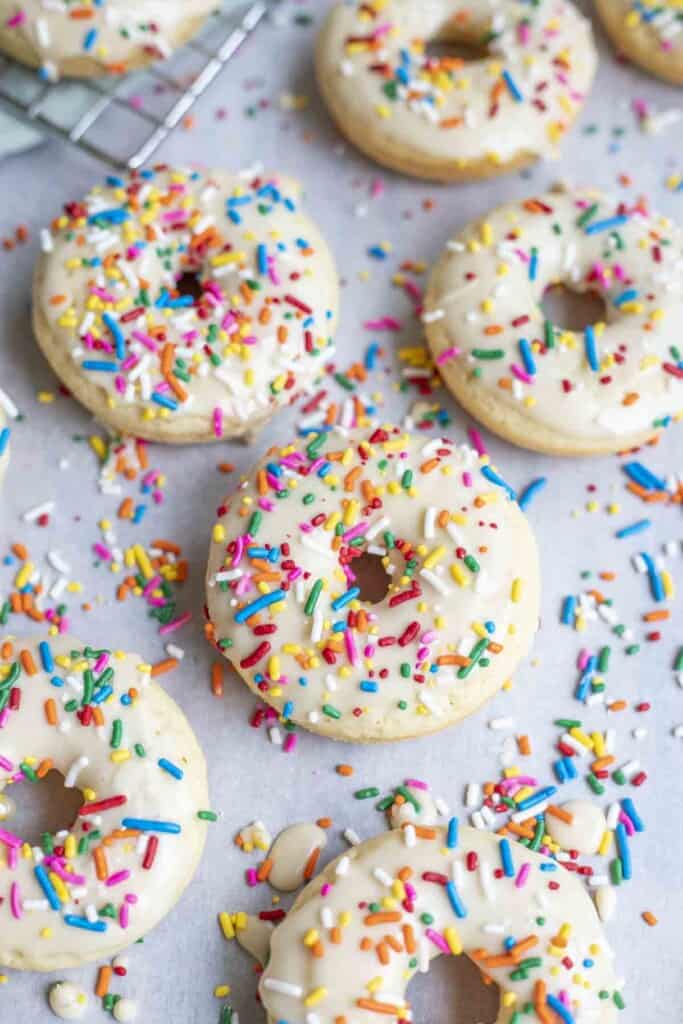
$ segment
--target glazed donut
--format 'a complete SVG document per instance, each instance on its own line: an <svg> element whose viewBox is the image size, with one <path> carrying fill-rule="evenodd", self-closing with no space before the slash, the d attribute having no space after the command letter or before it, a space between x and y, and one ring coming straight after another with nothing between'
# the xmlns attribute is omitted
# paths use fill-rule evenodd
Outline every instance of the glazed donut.
<svg viewBox="0 0 683 1024"><path fill-rule="evenodd" d="M597 56L589 23L568 0L531 4L509 0L429 0L420 4L409 0L354 0L334 5L319 35L315 57L320 90L341 132L375 161L408 175L435 180L454 181L489 177L529 164L539 157L557 155L560 141L576 117L595 75ZM467 63L455 56L429 56L429 43L477 46L486 55Z"/></svg>
<svg viewBox="0 0 683 1024"><path fill-rule="evenodd" d="M208 633L220 652L231 661L249 687L290 721L335 739L358 741L390 740L432 733L464 718L497 692L529 649L539 621L539 569L533 533L503 479L468 446L415 437L390 426L308 437L305 441L270 450L222 509L213 531L207 574Z"/></svg>
<svg viewBox="0 0 683 1024"><path fill-rule="evenodd" d="M593 455L619 451L651 440L683 407L683 364L677 355L683 318L682 233L668 221L640 207L629 208L589 190L553 194L505 204L457 234L436 263L429 280L423 317L435 362L458 402L473 416L513 444L556 455ZM560 283L579 293L594 292L605 302L605 321L575 332L554 326L545 316L540 304L547 287Z"/></svg>
<svg viewBox="0 0 683 1024"><path fill-rule="evenodd" d="M683 85L683 2L679 0L597 0L597 8L604 25L618 51L635 63L658 77L677 85Z"/></svg>
<svg viewBox="0 0 683 1024"><path fill-rule="evenodd" d="M33 323L39 344L56 374L80 402L114 430L151 440L184 443L245 436L263 425L279 407L290 401L294 390L313 381L332 352L331 337L335 326L338 288L332 257L316 227L299 209L298 187L289 180L248 172L241 175L162 168L110 179L81 202L67 204L44 240L34 279Z"/></svg>
<svg viewBox="0 0 683 1024"><path fill-rule="evenodd" d="M39 69L44 79L55 80L62 76L83 77L125 73L166 57L200 31L206 19L218 7L218 0L194 0L189 4L172 3L166 0L89 0L0 0L0 50L25 64Z"/></svg>
<svg viewBox="0 0 683 1024"><path fill-rule="evenodd" d="M612 1024L617 1018L613 957L591 900L579 880L549 859L492 834L462 826L453 818L446 827L404 826L357 845L326 868L304 891L270 939L270 957L260 982L260 996L272 1024L375 1024L379 1021L406 1022L412 1019L406 996L407 985L417 972L428 972L432 957L464 953L499 987L501 1005L496 1024L519 1024L526 1019L548 1024Z"/></svg>
<svg viewBox="0 0 683 1024"><path fill-rule="evenodd" d="M195 873L205 841L208 794L205 760L194 734L179 707L150 678L150 668L135 655L90 648L65 635L44 640L7 640L0 645L0 792L11 793L10 812L0 823L0 966L48 972L111 956L140 938L168 914ZM40 845L32 846L12 829L12 811L27 785L38 784L52 769L62 774L66 788L78 788L85 799L72 826L53 835L44 834Z"/></svg>

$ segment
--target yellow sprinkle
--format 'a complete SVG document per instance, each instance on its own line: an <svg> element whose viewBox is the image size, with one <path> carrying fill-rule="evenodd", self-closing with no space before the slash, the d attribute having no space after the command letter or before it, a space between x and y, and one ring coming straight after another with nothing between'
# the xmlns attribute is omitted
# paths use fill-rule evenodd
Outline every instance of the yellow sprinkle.
<svg viewBox="0 0 683 1024"><path fill-rule="evenodd" d="M307 1007L315 1006L325 998L327 994L327 989L322 986L314 989L304 998L304 1005Z"/></svg>

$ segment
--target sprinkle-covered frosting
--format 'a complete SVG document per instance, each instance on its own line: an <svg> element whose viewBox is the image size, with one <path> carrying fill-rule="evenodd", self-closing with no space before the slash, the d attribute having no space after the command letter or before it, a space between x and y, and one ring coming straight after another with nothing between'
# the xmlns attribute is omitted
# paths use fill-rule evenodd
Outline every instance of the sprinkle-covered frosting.
<svg viewBox="0 0 683 1024"><path fill-rule="evenodd" d="M412 977L427 971L433 957L465 954L499 987L501 1006L498 1024L613 1024L617 1017L617 993L612 954L592 903L579 881L552 861L499 837L460 825L453 817L445 828L409 824L361 844L334 862L305 889L294 908L271 936L269 961L261 979L260 994L271 1021L280 1024L405 1024L412 1019L406 989Z"/></svg>
<svg viewBox="0 0 683 1024"><path fill-rule="evenodd" d="M599 0L597 5L602 17L621 50L634 61L672 81L683 85L683 0Z"/></svg>
<svg viewBox="0 0 683 1024"><path fill-rule="evenodd" d="M518 443L536 447L566 446L571 450L616 450L663 428L683 407L683 347L680 340L683 321L683 235L672 223L640 206L631 207L588 191L551 194L503 205L453 238L433 270L427 295L424 319L435 362L460 401L488 424ZM594 292L604 301L605 319L578 332L558 328L546 318L540 304L547 288L559 283L576 292Z"/></svg>
<svg viewBox="0 0 683 1024"><path fill-rule="evenodd" d="M550 0L532 4L502 0L431 0L425 4L405 0L376 0L335 5L319 39L318 68L323 92L338 122L357 144L391 166L427 175L486 161L492 168L515 160L554 153L579 110L592 81L597 61L589 24L570 2ZM467 62L456 56L431 56L425 46L429 42L464 42L486 50L485 57Z"/></svg>
<svg viewBox="0 0 683 1024"><path fill-rule="evenodd" d="M240 175L159 168L122 178L112 176L82 202L68 203L43 240L43 254L36 273L33 320L40 343L57 373L83 403L120 430L153 439L191 441L241 435L264 423L300 387L313 381L330 354L337 304L337 283L331 257L315 226L299 210L298 190L293 182L250 172Z"/></svg>
<svg viewBox="0 0 683 1024"><path fill-rule="evenodd" d="M115 953L147 932L171 909L194 872L205 841L208 796L204 758L189 725L175 703L150 678L150 669L137 656L88 647L67 636L45 640L6 640L0 646L0 789L18 806L26 787L38 785L53 770L63 775L65 787L80 789L84 801L73 824L56 834L44 833L36 846L12 829L12 815L0 822L0 965L41 970L59 969Z"/></svg>
<svg viewBox="0 0 683 1024"><path fill-rule="evenodd" d="M464 717L497 691L527 651L537 626L539 595L537 556L532 533L502 476L468 447L443 439L425 441L392 427L317 436L270 451L219 511L209 557L207 598L210 637L252 688L287 719L331 736L358 740L391 739L432 732Z"/></svg>
<svg viewBox="0 0 683 1024"><path fill-rule="evenodd" d="M0 47L30 64L38 66L42 76L49 80L55 80L63 69L68 74L101 73L122 74L134 67L167 57L175 46L195 30L218 5L217 0L193 0L190 5L163 0L139 0L134 4L120 0L0 0Z"/></svg>

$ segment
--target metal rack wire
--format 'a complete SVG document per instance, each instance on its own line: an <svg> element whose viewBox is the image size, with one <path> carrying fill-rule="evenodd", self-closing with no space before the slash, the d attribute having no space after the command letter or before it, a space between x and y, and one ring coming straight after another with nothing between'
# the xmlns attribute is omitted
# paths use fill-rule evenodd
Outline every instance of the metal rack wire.
<svg viewBox="0 0 683 1024"><path fill-rule="evenodd" d="M264 18L275 0L228 1L204 31L165 62L149 66L143 71L119 78L74 80L46 83L32 70L0 55L0 100L23 120L66 140L113 167L124 169L136 169L143 165L177 127ZM119 150L124 143L131 147L123 153Z"/></svg>

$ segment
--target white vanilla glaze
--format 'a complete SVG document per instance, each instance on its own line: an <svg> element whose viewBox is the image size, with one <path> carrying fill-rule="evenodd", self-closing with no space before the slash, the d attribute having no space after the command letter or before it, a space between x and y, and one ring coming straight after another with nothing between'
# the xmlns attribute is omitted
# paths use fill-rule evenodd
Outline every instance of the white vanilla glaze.
<svg viewBox="0 0 683 1024"><path fill-rule="evenodd" d="M596 0L596 7L619 52L646 69L675 84L683 85L683 0Z"/></svg>
<svg viewBox="0 0 683 1024"><path fill-rule="evenodd" d="M499 689L528 650L538 625L539 573L535 541L527 521L497 473L470 448L444 439L428 440L390 427L323 434L270 450L221 509L213 531L207 574L207 601L210 637L257 694L299 725L334 737L360 741L401 738L436 731L472 712ZM360 555L384 577L385 597L361 590L354 567Z"/></svg>
<svg viewBox="0 0 683 1024"><path fill-rule="evenodd" d="M257 916L249 914L243 914L244 921L235 930L235 937L239 945L243 949L261 965L265 964L268 958L270 943L273 931L273 925L267 921L261 919Z"/></svg>
<svg viewBox="0 0 683 1024"><path fill-rule="evenodd" d="M590 23L566 0L546 0L534 5L509 0L422 0L373 0L335 4L323 26L318 43L318 75L324 96L342 130L381 162L421 176L448 176L448 168L480 168L487 161L491 168L525 158L556 154L561 139L574 120L591 85L597 63ZM488 48L488 55L470 62L425 55L424 46L431 41L467 43Z"/></svg>
<svg viewBox="0 0 683 1024"><path fill-rule="evenodd" d="M200 29L202 22L218 7L218 0L192 0L191 4L165 0L26 0L0 0L0 48L40 70L44 78L55 79L62 73L79 75L122 73L134 67L167 57L177 45Z"/></svg>
<svg viewBox="0 0 683 1024"><path fill-rule="evenodd" d="M455 235L433 268L427 293L424 317L428 339L438 368L458 399L488 425L521 445L591 452L592 447L616 450L644 432L655 433L683 408L683 369L681 339L683 320L683 233L669 221L640 207L627 207L590 190L551 194L503 205ZM540 303L547 287L560 283L577 292L595 292L605 301L605 322L575 333L547 323ZM592 362L589 336L592 329L594 344ZM523 353L525 343L530 353L530 366Z"/></svg>
<svg viewBox="0 0 683 1024"><path fill-rule="evenodd" d="M330 252L316 227L299 208L299 189L293 181L253 171L240 173L163 169L111 178L78 203L68 203L45 237L34 283L34 325L40 345L58 375L82 403L121 432L163 441L208 441L250 433L317 376L332 353L331 339L336 319L338 285ZM184 284L193 273L199 294L188 293Z"/></svg>
<svg viewBox="0 0 683 1024"><path fill-rule="evenodd" d="M466 954L499 986L501 1002L498 1024L510 1024L527 1019L518 1012L529 1002L542 1008L546 1016L533 1019L571 1024L613 1024L618 1014L612 999L616 984L612 955L591 901L579 881L552 861L511 842L506 863L498 836L462 826L456 831L450 824L446 828L393 830L351 849L311 882L271 939L271 955L260 983L260 994L271 1021L280 1024L368 1024L411 1020L405 989L413 975L428 970L431 959L441 953ZM548 1014L559 1005L566 1016Z"/></svg>
<svg viewBox="0 0 683 1024"><path fill-rule="evenodd" d="M33 970L56 970L112 955L137 940L170 911L194 873L204 845L206 825L197 815L208 806L205 759L181 710L150 678L150 666L132 654L94 652L69 636L41 640L12 639L13 650L0 662L0 786L20 805L23 790L51 768L63 774L66 786L79 788L85 801L74 823L50 838L49 845L31 846L12 830L12 815L0 823L0 965ZM98 802L118 799L111 806L98 809Z"/></svg>
<svg viewBox="0 0 683 1024"><path fill-rule="evenodd" d="M309 879L305 877L305 872L312 856L318 856L327 843L327 837L325 831L314 823L304 822L289 826L278 834L269 852L267 860L272 863L267 878L268 882L273 888L285 892L295 891Z"/></svg>
<svg viewBox="0 0 683 1024"><path fill-rule="evenodd" d="M566 821L554 815L548 814L545 819L545 829L550 836L564 851L575 850L582 854L591 855L596 854L607 827L605 816L601 808L591 801L575 799L561 805L561 810L571 817L571 821Z"/></svg>
<svg viewBox="0 0 683 1024"><path fill-rule="evenodd" d="M62 981L54 984L50 987L48 995L48 1003L54 1015L64 1020L80 1020L85 1014L88 1008L88 996L86 992L75 984L68 981Z"/></svg>

